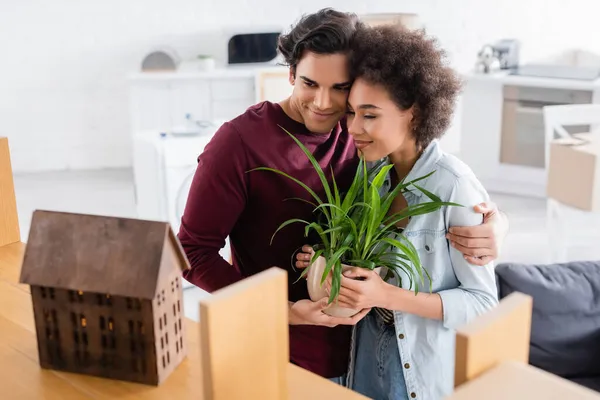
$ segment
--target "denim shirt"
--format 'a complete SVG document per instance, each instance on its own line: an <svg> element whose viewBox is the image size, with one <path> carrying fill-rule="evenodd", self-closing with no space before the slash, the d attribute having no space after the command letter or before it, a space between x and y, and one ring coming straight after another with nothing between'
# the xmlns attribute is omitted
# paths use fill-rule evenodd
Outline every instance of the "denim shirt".
<svg viewBox="0 0 600 400"><path fill-rule="evenodd" d="M407 182L436 170L431 176L417 183L443 200L460 204L465 207L450 206L431 213L412 217L403 233L416 248L422 264L431 277L432 291L440 295L443 307L443 320L433 320L394 310L396 338L402 363L410 367L402 369L409 399L437 400L452 393L454 384L455 340L455 329L495 306L498 302L493 262L481 267L468 263L460 252L451 246L445 236L451 226L470 226L482 224L483 215L473 212L473 205L489 200L489 196L468 166L455 157L442 151L437 140L433 141L423 152L406 178ZM403 195L410 206L431 200L416 189ZM354 333L348 375L348 386L352 387L354 367ZM382 188L382 194L392 190L389 176ZM424 292L430 291L427 276L419 291ZM409 289L409 280L402 278L402 288Z"/></svg>

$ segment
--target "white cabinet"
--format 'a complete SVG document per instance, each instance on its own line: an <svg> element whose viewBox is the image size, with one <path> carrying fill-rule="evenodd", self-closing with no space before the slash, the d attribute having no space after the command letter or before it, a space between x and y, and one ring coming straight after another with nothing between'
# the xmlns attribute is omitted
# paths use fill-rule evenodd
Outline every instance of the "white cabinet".
<svg viewBox="0 0 600 400"><path fill-rule="evenodd" d="M255 103L255 70L249 69L225 69L206 72L186 73L140 73L133 76L131 80L131 124L133 133L150 130L155 130L169 132L186 124L188 116L192 121L221 121L233 119Z"/></svg>
<svg viewBox="0 0 600 400"><path fill-rule="evenodd" d="M132 133L150 130L169 132L186 124L188 114L192 121L204 121L221 122L233 119L252 105L264 100L279 101L291 94L292 88L288 81L288 69L284 67L258 67L232 67L203 72L191 72L139 73L132 76L130 80L130 101Z"/></svg>
<svg viewBox="0 0 600 400"><path fill-rule="evenodd" d="M171 125L170 88L169 81L157 81L139 82L134 82L130 94L131 126L133 132L137 132L152 129L164 130L168 129Z"/></svg>
<svg viewBox="0 0 600 400"><path fill-rule="evenodd" d="M175 81L170 83L168 96L169 102L170 127L181 126L186 124L186 115L191 115L194 120L204 121L213 119L211 103L212 103L210 88L211 88L210 82L205 80L192 80L190 81Z"/></svg>

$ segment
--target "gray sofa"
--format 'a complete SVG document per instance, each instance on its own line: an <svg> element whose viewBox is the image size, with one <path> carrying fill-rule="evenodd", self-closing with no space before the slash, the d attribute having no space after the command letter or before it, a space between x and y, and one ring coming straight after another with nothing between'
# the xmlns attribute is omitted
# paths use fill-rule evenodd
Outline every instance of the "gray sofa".
<svg viewBox="0 0 600 400"><path fill-rule="evenodd" d="M529 265L513 263L499 264L496 268L499 295L502 299L516 290L533 296L533 308L530 350L530 364L600 392L600 261L594 262L584 261L550 265Z"/></svg>

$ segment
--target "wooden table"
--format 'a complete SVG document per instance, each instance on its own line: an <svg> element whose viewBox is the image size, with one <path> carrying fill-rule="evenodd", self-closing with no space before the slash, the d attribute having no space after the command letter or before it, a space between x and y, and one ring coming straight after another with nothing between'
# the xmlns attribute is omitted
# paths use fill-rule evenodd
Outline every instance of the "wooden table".
<svg viewBox="0 0 600 400"><path fill-rule="evenodd" d="M161 386L156 387L41 369L39 364L32 305L28 286L18 283L22 259L25 248L24 243L14 243L0 248L0 399L54 399L59 400L82 399L200 399L202 395L200 379L202 374L199 356L199 324L186 318L187 329L188 357L167 379ZM290 399L364 399L364 397L289 363L288 378Z"/></svg>
<svg viewBox="0 0 600 400"><path fill-rule="evenodd" d="M487 371L478 377L458 387L453 394L447 400L559 400L571 399L576 400L600 400L600 393L594 391L527 364L511 361L506 361Z"/></svg>

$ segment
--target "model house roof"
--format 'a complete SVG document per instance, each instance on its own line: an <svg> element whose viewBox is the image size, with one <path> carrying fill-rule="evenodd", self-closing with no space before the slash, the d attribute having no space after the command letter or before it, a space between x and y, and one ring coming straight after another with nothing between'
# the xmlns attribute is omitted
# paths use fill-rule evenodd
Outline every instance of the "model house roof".
<svg viewBox="0 0 600 400"><path fill-rule="evenodd" d="M167 246L171 246L181 269L189 268L189 264L180 244L168 223L133 219L47 211L34 211L20 278L21 283L88 292L93 292L138 298L152 299L156 293L161 266L170 264L161 262L172 252L165 252Z"/></svg>

